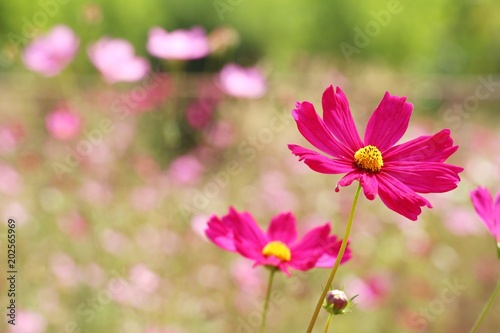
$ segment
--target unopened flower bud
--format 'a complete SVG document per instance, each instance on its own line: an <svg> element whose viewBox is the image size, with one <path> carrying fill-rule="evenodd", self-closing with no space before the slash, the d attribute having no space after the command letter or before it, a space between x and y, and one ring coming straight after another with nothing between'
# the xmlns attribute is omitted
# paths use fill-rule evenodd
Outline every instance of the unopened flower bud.
<svg viewBox="0 0 500 333"><path fill-rule="evenodd" d="M346 295L343 291L339 290L330 290L326 295L326 301L327 305L333 305L333 309L335 312L343 310L348 305L349 301L348 297Z"/></svg>

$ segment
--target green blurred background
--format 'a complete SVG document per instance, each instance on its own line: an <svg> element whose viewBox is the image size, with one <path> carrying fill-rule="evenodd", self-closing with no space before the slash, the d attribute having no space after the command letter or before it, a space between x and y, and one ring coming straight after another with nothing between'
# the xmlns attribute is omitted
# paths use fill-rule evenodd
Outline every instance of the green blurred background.
<svg viewBox="0 0 500 333"><path fill-rule="evenodd" d="M342 68L351 65L344 57L340 44L344 42L353 45L357 27L362 30L391 6L398 9L386 21L379 23L380 32L370 38L369 43L350 58L356 62L378 63L395 68L415 72L456 74L475 73L497 73L500 68L500 19L500 4L494 0L480 0L394 1L372 0L361 2L306 0L289 1L203 0L160 0L126 1L112 0L91 2L83 0L41 0L36 2L20 1L1 1L0 6L0 16L1 45L8 46L10 32L22 37L28 21L45 31L56 23L64 23L76 30L84 45L105 34L132 41L140 54L145 54L144 42L150 27L158 25L168 30L201 25L209 31L221 25L228 25L235 28L241 37L241 44L234 57L240 62L253 62L265 55L275 68L287 71L299 55L312 54L332 59ZM48 20L34 17L42 8L52 8Z"/></svg>

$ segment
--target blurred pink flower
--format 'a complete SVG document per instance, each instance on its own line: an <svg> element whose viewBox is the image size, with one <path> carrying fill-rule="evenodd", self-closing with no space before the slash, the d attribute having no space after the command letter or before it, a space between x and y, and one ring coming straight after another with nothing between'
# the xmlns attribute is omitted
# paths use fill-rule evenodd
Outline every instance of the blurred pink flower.
<svg viewBox="0 0 500 333"><path fill-rule="evenodd" d="M175 184L186 185L192 185L196 183L200 178L204 170L203 164L193 155L188 154L178 157L172 161L168 170L168 174L170 178Z"/></svg>
<svg viewBox="0 0 500 333"><path fill-rule="evenodd" d="M8 153L14 151L22 140L24 139L25 135L24 130L24 126L19 123L6 123L0 125L0 154Z"/></svg>
<svg viewBox="0 0 500 333"><path fill-rule="evenodd" d="M73 238L79 238L87 234L88 226L87 222L84 217L77 212L72 212L67 214L60 217L57 221L60 228L65 234Z"/></svg>
<svg viewBox="0 0 500 333"><path fill-rule="evenodd" d="M81 125L81 120L79 115L71 109L63 106L58 108L50 113L45 117L45 121L46 127L51 136L56 139L64 141L73 139L80 133Z"/></svg>
<svg viewBox="0 0 500 333"><path fill-rule="evenodd" d="M471 199L474 207L478 215L488 230L495 239L497 243L498 254L500 258L500 192L496 194L494 200L487 188L483 187L479 187L471 192Z"/></svg>
<svg viewBox="0 0 500 333"><path fill-rule="evenodd" d="M20 174L13 168L6 164L0 163L0 193L13 196L18 194L21 189L22 181Z"/></svg>
<svg viewBox="0 0 500 333"><path fill-rule="evenodd" d="M104 229L100 235L101 244L104 249L108 252L115 255L123 255L125 250L130 247L130 242L126 235L112 229Z"/></svg>
<svg viewBox="0 0 500 333"><path fill-rule="evenodd" d="M360 308L365 309L370 309L375 308L381 304L383 300L387 297L390 291L391 282L388 276L384 274L377 274L375 275L371 275L364 279L354 278L350 278L346 283L346 290L352 295L358 294L356 301Z"/></svg>
<svg viewBox="0 0 500 333"><path fill-rule="evenodd" d="M130 194L130 198L131 206L135 209L139 211L148 211L152 210L157 206L159 199L159 193L155 188L151 187L144 186L144 187L135 188Z"/></svg>
<svg viewBox="0 0 500 333"><path fill-rule="evenodd" d="M215 109L215 104L212 100L208 99L198 99L188 105L186 112L186 118L188 123L191 127L195 129L200 130L204 128L211 123Z"/></svg>
<svg viewBox="0 0 500 333"><path fill-rule="evenodd" d="M70 28L63 25L59 25L52 28L45 36L39 37L34 39L31 44L26 47L23 54L23 60L27 68L34 71L49 77L59 74L72 60L78 48L79 41Z"/></svg>
<svg viewBox="0 0 500 333"><path fill-rule="evenodd" d="M22 309L18 309L17 311L15 325L9 325L9 333L45 333L47 324L45 318L40 314L36 312Z"/></svg>
<svg viewBox="0 0 500 333"><path fill-rule="evenodd" d="M232 263L231 270L231 275L234 281L241 291L247 293L255 293L255 291L260 289L263 284L263 280L260 274L260 271L253 269L252 265L245 261L239 259Z"/></svg>
<svg viewBox="0 0 500 333"><path fill-rule="evenodd" d="M227 94L235 97L250 98L261 98L266 92L267 88L265 79L263 75L256 67L244 68L236 64L231 63L224 66L219 75L218 82L222 90Z"/></svg>
<svg viewBox="0 0 500 333"><path fill-rule="evenodd" d="M458 236L464 236L481 234L483 232L483 228L475 221L475 215L473 211L469 209L464 209L458 207L454 209L448 209L445 216L444 220L444 224L450 232Z"/></svg>
<svg viewBox="0 0 500 333"><path fill-rule="evenodd" d="M88 48L88 54L91 61L100 72L108 83L113 83L122 81L127 82L132 82L140 80L146 75L149 70L149 64L145 58L136 56L133 46L127 41L123 39L114 39L103 37Z"/></svg>
<svg viewBox="0 0 500 333"><path fill-rule="evenodd" d="M304 271L317 267L332 267L335 261L340 246L340 242L335 235L330 236L330 223L311 229L301 240L297 241L296 219L291 213L282 213L272 218L266 234L261 230L251 215L246 212L240 213L231 207L228 214L220 218L214 215L208 222L208 227L205 231L207 236L214 244L227 251L236 252L245 257L254 260L256 265L261 265L275 267L290 276L289 268ZM350 257L348 248L342 262L347 261Z"/></svg>
<svg viewBox="0 0 500 333"><path fill-rule="evenodd" d="M171 95L174 89L170 76L164 73L159 73L153 74L149 77L149 82L142 87L137 87L128 92L123 97L127 105L130 106L133 112L145 112L154 110L163 104Z"/></svg>
<svg viewBox="0 0 500 333"><path fill-rule="evenodd" d="M208 40L204 29L199 27L194 27L190 30L175 30L170 33L159 27L155 27L149 30L147 49L150 54L160 58L176 60L187 60L198 59L207 56L210 51Z"/></svg>
<svg viewBox="0 0 500 333"><path fill-rule="evenodd" d="M347 174L337 183L336 192L342 186L348 186L358 179L367 199L374 200L378 194L384 204L390 209L412 220L417 220L423 206L432 207L431 203L416 193L441 193L450 191L456 188L460 179L458 175L464 168L444 163L458 148L454 143L447 128L431 136L422 136L402 144L396 145L405 133L408 127L413 108L411 103L406 102L406 97L393 96L386 92L380 103L373 113L367 125L364 140L360 138L359 133L353 120L348 101L342 90L338 87L329 86L324 92L322 100L323 120L319 116L310 102L297 103L292 113L300 132L314 147L332 157L327 157L312 150L293 144L287 145L293 154L300 157L312 170L326 174Z"/></svg>
<svg viewBox="0 0 500 333"><path fill-rule="evenodd" d="M65 253L60 252L53 255L50 259L50 268L52 272L56 277L62 286L67 287L73 287L79 283L79 275L78 268L72 257Z"/></svg>
<svg viewBox="0 0 500 333"><path fill-rule="evenodd" d="M161 281L160 277L156 273L149 269L146 265L142 264L136 264L131 268L130 275L130 279L134 286L139 289L143 293L152 293L156 291L160 287Z"/></svg>
<svg viewBox="0 0 500 333"><path fill-rule="evenodd" d="M204 134L204 136L208 143L213 146L219 148L225 148L230 146L233 142L235 137L234 132L235 132L231 123L226 121L221 120L216 122L209 128L207 130Z"/></svg>

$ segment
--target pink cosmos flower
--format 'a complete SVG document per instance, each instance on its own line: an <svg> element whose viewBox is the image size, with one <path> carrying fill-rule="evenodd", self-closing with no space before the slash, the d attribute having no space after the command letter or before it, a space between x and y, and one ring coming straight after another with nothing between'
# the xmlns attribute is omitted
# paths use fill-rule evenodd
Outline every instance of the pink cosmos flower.
<svg viewBox="0 0 500 333"><path fill-rule="evenodd" d="M474 207L478 215L485 225L488 230L493 236L497 243L499 258L500 256L500 192L496 194L494 200L487 188L483 187L479 187L471 192L471 199Z"/></svg>
<svg viewBox="0 0 500 333"><path fill-rule="evenodd" d="M194 27L190 30L181 30L181 29L170 32L170 33L159 27L154 27L149 31L147 49L150 54L160 58L176 60L189 60L202 58L208 55L210 51L209 43L204 29L199 27Z"/></svg>
<svg viewBox="0 0 500 333"><path fill-rule="evenodd" d="M149 64L145 58L136 56L133 46L127 41L123 39L112 39L104 37L89 47L88 52L89 58L96 68L100 71L104 78L109 83L113 83L122 81L127 82L132 82L140 80L146 75L149 70Z"/></svg>
<svg viewBox="0 0 500 333"><path fill-rule="evenodd" d="M23 60L27 68L34 71L42 74L48 77L54 76L60 73L73 59L79 45L79 40L68 26L61 25L56 26L44 36L36 38L24 51L23 56Z"/></svg>
<svg viewBox="0 0 500 333"><path fill-rule="evenodd" d="M229 213L221 218L214 215L208 222L208 227L205 232L208 238L215 244L225 250L238 253L245 257L255 261L255 265L275 267L290 276L288 268L304 271L317 267L332 267L336 259L341 241L334 235L330 235L330 223L315 228L306 233L302 239L297 242L296 220L292 213L281 213L273 218L266 233L261 230L251 215L246 212L240 213L230 206ZM350 250L347 249L342 261L344 262L350 259Z"/></svg>
<svg viewBox="0 0 500 333"><path fill-rule="evenodd" d="M266 82L262 73L256 67L244 68L236 64L231 63L224 66L219 75L219 84L222 90L227 94L236 97L248 98L253 99L262 97L266 92Z"/></svg>
<svg viewBox="0 0 500 333"><path fill-rule="evenodd" d="M80 133L81 125L81 121L79 115L67 107L60 107L48 114L45 118L45 122L47 129L51 136L58 140L64 141L73 139Z"/></svg>
<svg viewBox="0 0 500 333"><path fill-rule="evenodd" d="M319 117L311 103L306 101L296 104L293 114L300 132L311 144L332 157L327 157L314 151L292 144L288 146L292 153L300 157L312 170L327 174L335 174L348 173L337 183L336 192L342 186L349 186L355 180L359 180L365 195L370 200L374 200L378 194L388 208L412 220L417 220L423 205L432 208L430 202L416 193L437 193L446 192L456 188L460 179L458 175L464 169L443 162L459 148L454 146L449 130L445 129L432 136L422 136L402 144L396 145L407 129L413 108L412 104L406 102L406 97L392 96L387 92L369 120L363 140L361 140L353 120L347 98L338 86L336 90L331 86L325 90L322 100L323 120Z"/></svg>

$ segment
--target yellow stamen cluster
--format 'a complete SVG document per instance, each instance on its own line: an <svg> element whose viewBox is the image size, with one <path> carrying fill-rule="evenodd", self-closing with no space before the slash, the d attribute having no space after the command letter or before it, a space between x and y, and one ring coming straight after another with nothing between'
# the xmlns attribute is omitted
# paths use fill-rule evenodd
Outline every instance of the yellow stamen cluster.
<svg viewBox="0 0 500 333"><path fill-rule="evenodd" d="M369 145L359 149L355 154L354 158L356 166L361 169L365 171L374 173L379 172L384 164L383 162L382 155L380 151L376 146Z"/></svg>
<svg viewBox="0 0 500 333"><path fill-rule="evenodd" d="M266 257L272 255L283 261L290 261L291 257L291 252L287 245L280 241L271 241L263 248L262 253L262 254L266 256Z"/></svg>

